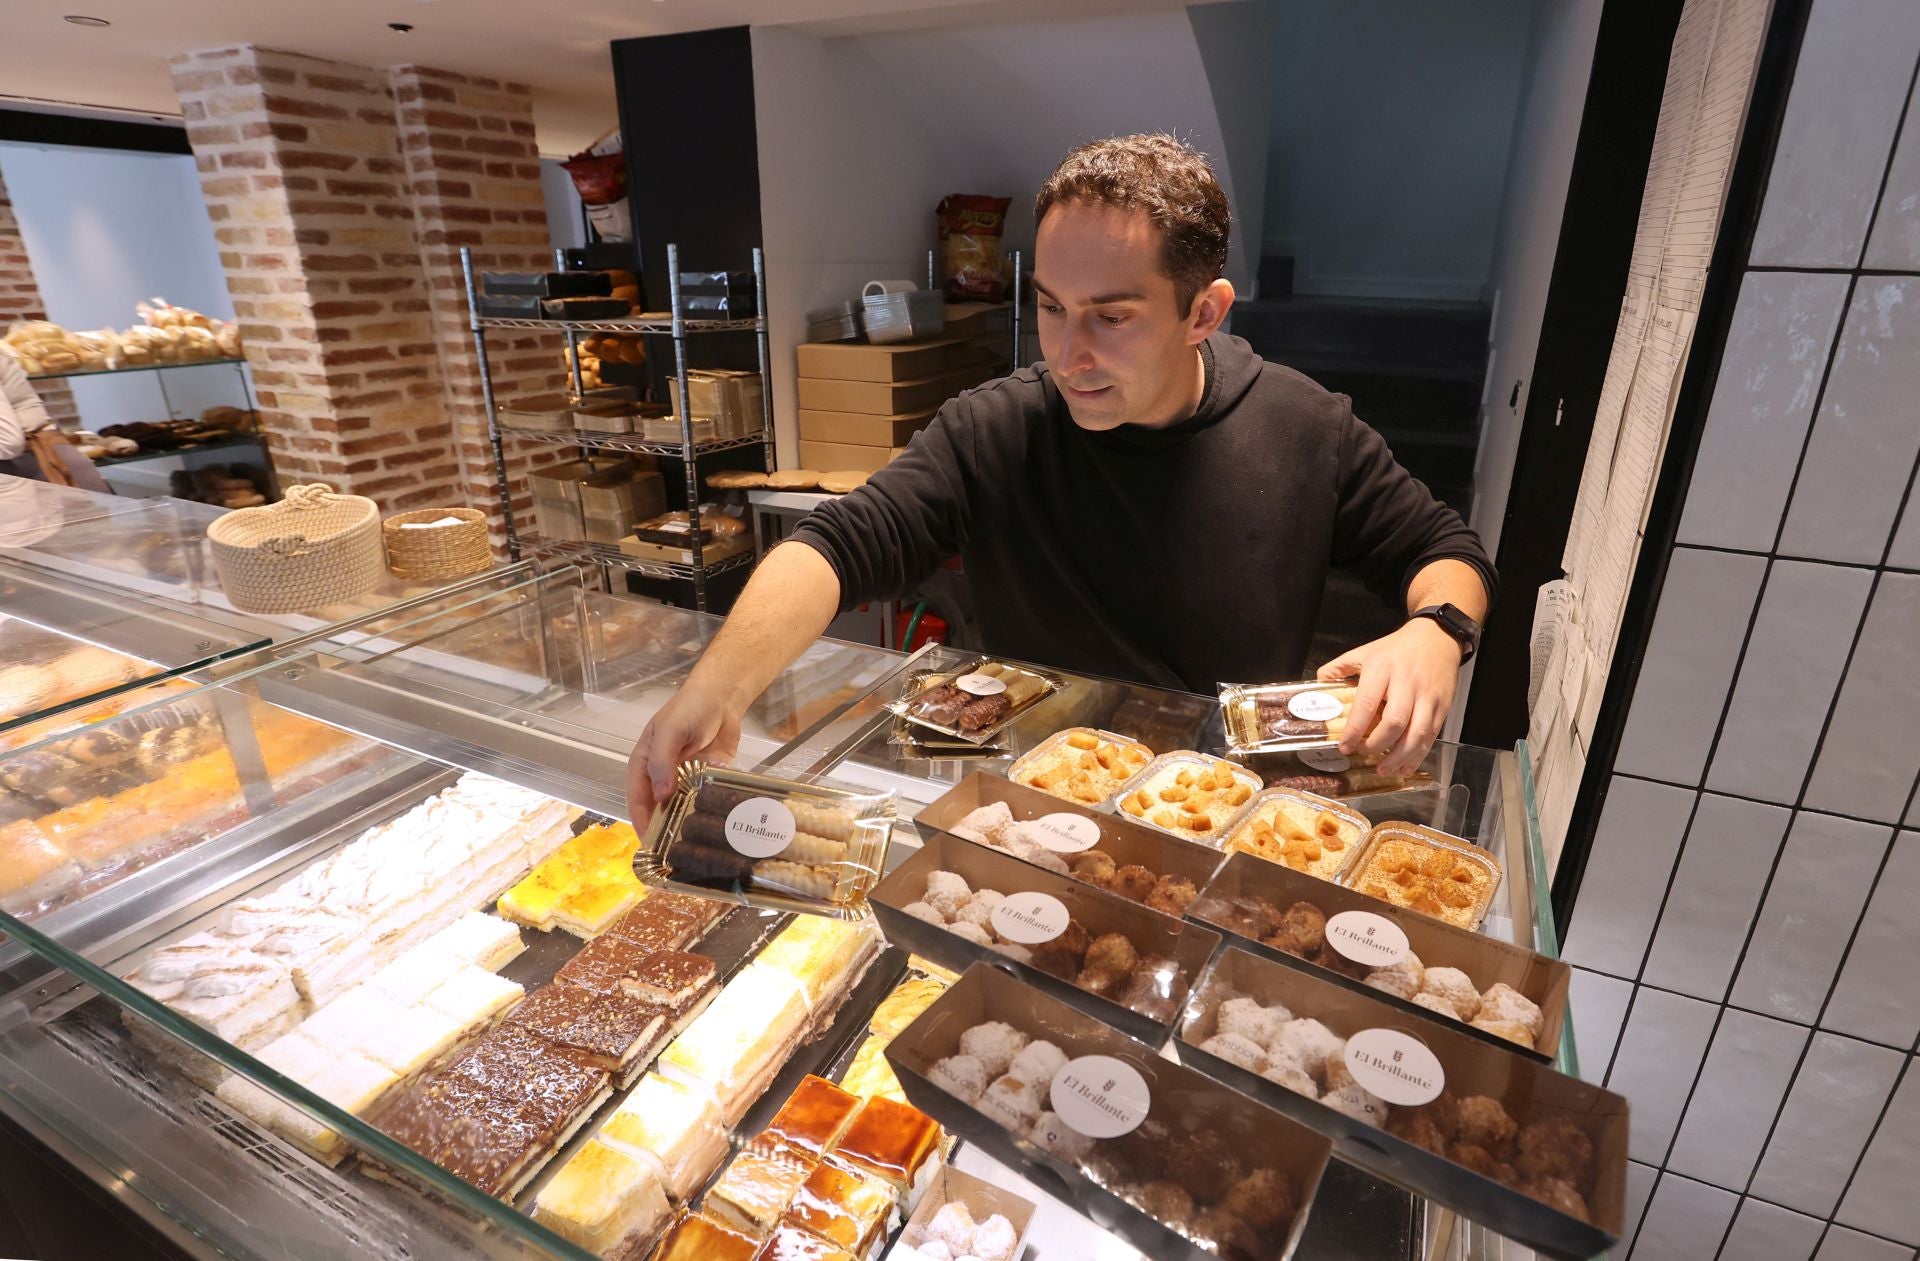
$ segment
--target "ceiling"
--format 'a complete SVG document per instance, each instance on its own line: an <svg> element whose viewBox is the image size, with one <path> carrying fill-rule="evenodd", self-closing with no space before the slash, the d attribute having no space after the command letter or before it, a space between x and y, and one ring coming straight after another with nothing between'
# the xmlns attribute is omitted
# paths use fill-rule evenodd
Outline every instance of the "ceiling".
<svg viewBox="0 0 1920 1261"><path fill-rule="evenodd" d="M526 83L533 87L539 147L544 154L563 155L580 150L614 127L615 111L608 42L616 39L745 24L803 25L830 34L971 21L1109 14L1117 10L1184 7L1178 0L998 0L565 0L564 5L511 0L248 0L237 3L156 4L152 0L14 0L0 47L0 106L23 100L132 111L171 119L178 116L167 60L176 53L248 43L371 67L411 63ZM108 19L108 27L85 27L62 20L69 13ZM412 32L391 31L389 23L410 23Z"/></svg>

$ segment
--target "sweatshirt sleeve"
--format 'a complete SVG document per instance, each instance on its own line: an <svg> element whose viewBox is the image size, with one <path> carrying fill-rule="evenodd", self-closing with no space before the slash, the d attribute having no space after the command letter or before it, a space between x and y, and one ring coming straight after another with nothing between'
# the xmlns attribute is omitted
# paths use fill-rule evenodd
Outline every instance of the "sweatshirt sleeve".
<svg viewBox="0 0 1920 1261"><path fill-rule="evenodd" d="M1381 435L1354 416L1348 405L1341 451L1341 486L1335 526L1333 564L1358 571L1371 591L1403 605L1413 577L1425 566L1440 559L1456 559L1473 567L1480 577L1491 605L1497 590L1496 571L1477 535L1454 510L1437 500L1426 487L1396 462Z"/></svg>
<svg viewBox="0 0 1920 1261"><path fill-rule="evenodd" d="M928 428L915 435L902 455L853 492L822 504L801 521L791 538L814 548L829 562L840 581L842 611L871 601L902 598L962 547L967 537L972 460L971 432L964 397L947 402Z"/></svg>

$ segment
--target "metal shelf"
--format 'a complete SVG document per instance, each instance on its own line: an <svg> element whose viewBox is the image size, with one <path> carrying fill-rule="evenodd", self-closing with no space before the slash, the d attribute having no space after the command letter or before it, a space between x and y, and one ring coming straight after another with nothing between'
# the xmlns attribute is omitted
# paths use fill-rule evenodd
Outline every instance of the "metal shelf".
<svg viewBox="0 0 1920 1261"><path fill-rule="evenodd" d="M155 363L108 368L81 369L63 372L31 374L28 381L45 381L89 376L149 372L194 367L218 365L241 365L247 362L242 358L213 358Z"/></svg>
<svg viewBox="0 0 1920 1261"><path fill-rule="evenodd" d="M687 451L680 442L652 440L629 434L571 430L544 430L502 425L499 431L512 437L563 446L572 446L635 454L646 454L684 458ZM765 442L764 434L757 431L751 435L705 440L693 444L693 455L761 445Z"/></svg>
<svg viewBox="0 0 1920 1261"><path fill-rule="evenodd" d="M563 332L641 333L670 334L675 333L675 324L671 315L664 315L595 321L572 321L526 318L481 317L478 322L481 327ZM753 332L760 326L757 319L707 320L689 318L681 321L680 331L687 333Z"/></svg>
<svg viewBox="0 0 1920 1261"><path fill-rule="evenodd" d="M521 534L520 539L523 549L545 555L582 554L599 563L657 578L695 580L699 572L693 564L649 560L624 553L617 546L585 541L549 540L533 534ZM704 575L708 577L734 569L753 565L756 553L750 548L704 566Z"/></svg>
<svg viewBox="0 0 1920 1261"><path fill-rule="evenodd" d="M761 248L751 251L758 317L750 319L688 319L681 289L677 244L666 244L671 311L615 320L575 321L482 316L471 249L460 250L466 298L494 462L495 480L510 553L516 560L527 549L585 557L602 565L610 582L612 569L691 581L694 609L706 611L708 575L754 564L758 553L749 549L712 564L705 563L704 548L694 545L694 564L645 561L624 554L612 545L558 542L526 536L515 521L504 444L509 437L588 450L681 458L686 506L698 505L701 491L695 457L706 453L762 445L764 467L771 471L775 463L765 261ZM487 346L488 331L514 329L564 333L573 396L586 394L580 368L579 334L592 332L666 334L672 337L671 390L677 416L692 415L689 385L689 334L716 332L753 332L761 384L762 429L758 434L696 442L658 441L635 435L594 431L525 429L500 424ZM564 251L555 250L555 265L564 270Z"/></svg>

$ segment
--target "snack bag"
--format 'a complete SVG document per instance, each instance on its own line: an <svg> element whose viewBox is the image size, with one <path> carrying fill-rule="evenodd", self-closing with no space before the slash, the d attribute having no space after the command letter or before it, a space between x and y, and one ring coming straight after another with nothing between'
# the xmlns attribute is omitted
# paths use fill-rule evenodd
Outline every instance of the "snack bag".
<svg viewBox="0 0 1920 1261"><path fill-rule="evenodd" d="M1010 198L979 195L956 194L947 196L937 207L944 287L949 301L998 301L1002 299L1001 245Z"/></svg>

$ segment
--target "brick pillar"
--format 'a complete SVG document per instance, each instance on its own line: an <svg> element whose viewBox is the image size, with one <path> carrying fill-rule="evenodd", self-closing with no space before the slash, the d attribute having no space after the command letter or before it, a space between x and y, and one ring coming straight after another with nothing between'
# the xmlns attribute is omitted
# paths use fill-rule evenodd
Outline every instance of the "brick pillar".
<svg viewBox="0 0 1920 1261"><path fill-rule="evenodd" d="M0 178L0 331L16 320L43 320L47 318L43 301L4 181ZM71 390L64 381L35 382L34 387L52 420L61 428L77 428L81 421Z"/></svg>
<svg viewBox="0 0 1920 1261"><path fill-rule="evenodd" d="M260 395L263 417L286 481L312 475L376 499L389 511L449 503L494 509L493 477L458 277L457 245L467 242L489 252L488 266L535 267L545 233L535 151L514 124L531 124L526 90L411 68L389 73L249 46L177 56L173 74ZM561 381L558 341L550 336L538 355L532 334L502 358L510 381L539 377L537 388L552 389ZM441 125L426 117L429 87L467 98L433 103L471 126ZM413 114L404 146L395 90Z"/></svg>
<svg viewBox="0 0 1920 1261"><path fill-rule="evenodd" d="M399 125L399 139L441 364L444 399L460 460L463 492L468 503L487 509L498 533L497 485L468 314L459 250L471 248L476 272L552 270L529 88L417 66L404 66L391 73ZM489 334L489 358L496 398L552 390L560 369L562 340L550 333L495 331ZM531 518L531 500L526 481L527 469L572 457L571 449L536 443L508 442L508 465L517 521Z"/></svg>

